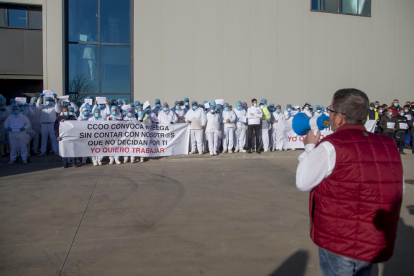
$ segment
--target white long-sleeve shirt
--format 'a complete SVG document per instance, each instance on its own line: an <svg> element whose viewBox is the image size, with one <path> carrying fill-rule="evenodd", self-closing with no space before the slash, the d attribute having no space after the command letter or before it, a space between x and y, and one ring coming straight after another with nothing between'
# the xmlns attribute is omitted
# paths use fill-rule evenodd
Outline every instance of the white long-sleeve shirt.
<svg viewBox="0 0 414 276"><path fill-rule="evenodd" d="M12 114L8 116L4 123L4 128L8 129L7 128L14 124L16 125L16 124L20 125L26 129L30 128L31 126L31 124L28 118L24 115L20 113L17 115Z"/></svg>
<svg viewBox="0 0 414 276"><path fill-rule="evenodd" d="M40 111L40 123L54 123L56 120L57 115L55 114L60 113L60 109L58 109L56 104L54 105L47 106L47 105L42 104L42 98L39 98L37 101L36 106Z"/></svg>
<svg viewBox="0 0 414 276"><path fill-rule="evenodd" d="M206 114L205 114L203 109L199 108L196 110L191 109L186 113L185 117L185 121L187 122L191 121L190 128L191 129L201 129L201 126L206 126L207 120ZM193 122L196 120L197 120L201 123L200 124L197 122Z"/></svg>
<svg viewBox="0 0 414 276"><path fill-rule="evenodd" d="M249 107L247 111L248 125L260 125L260 120L263 115L262 109L260 107L256 107L253 106Z"/></svg>
<svg viewBox="0 0 414 276"><path fill-rule="evenodd" d="M162 110L160 110L158 116L158 122L161 124L169 124L172 122L177 124L178 118L174 112L173 110L169 110L166 112Z"/></svg>
<svg viewBox="0 0 414 276"><path fill-rule="evenodd" d="M336 151L334 147L331 143L326 141L321 143L317 148L315 144L307 144L305 147L305 152L299 156L299 163L296 174L296 184L297 188L301 191L310 191L318 185L333 172L336 164ZM403 177L403 195L405 192L405 181Z"/></svg>
<svg viewBox="0 0 414 276"><path fill-rule="evenodd" d="M222 116L224 127L225 128L235 128L235 124L234 123L236 120L236 114L232 111L224 111L222 112ZM229 119L229 123L227 123L227 119Z"/></svg>
<svg viewBox="0 0 414 276"><path fill-rule="evenodd" d="M278 113L275 111L271 113L271 115L272 125L275 130L277 130L279 126L280 125L282 120L285 120L285 117L283 112L279 113ZM277 123L274 121L278 121Z"/></svg>

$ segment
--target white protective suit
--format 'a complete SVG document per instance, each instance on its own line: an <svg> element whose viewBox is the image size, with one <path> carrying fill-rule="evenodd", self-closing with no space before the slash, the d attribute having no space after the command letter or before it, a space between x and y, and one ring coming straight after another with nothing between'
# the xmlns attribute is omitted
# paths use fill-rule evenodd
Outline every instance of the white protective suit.
<svg viewBox="0 0 414 276"><path fill-rule="evenodd" d="M224 126L222 135L223 151L227 150L232 151L234 144L234 136L235 128L236 114L232 111L223 111L222 114L222 121ZM229 122L226 121L229 120Z"/></svg>
<svg viewBox="0 0 414 276"><path fill-rule="evenodd" d="M56 109L58 114L61 114L62 102L58 102L56 105ZM70 106L74 108L74 112L76 112L80 109L78 107L75 103L71 101L70 103L71 104L66 107L70 108L68 107Z"/></svg>
<svg viewBox="0 0 414 276"><path fill-rule="evenodd" d="M203 143L203 131L202 127L205 127L207 120L206 116L203 109L199 108L195 110L191 109L186 113L185 117L185 121L187 122L191 122L190 125L190 136L191 152L192 152L194 153L197 149L200 154L202 154L204 148Z"/></svg>
<svg viewBox="0 0 414 276"><path fill-rule="evenodd" d="M122 120L127 121L134 122L138 122L138 119L135 117L127 117L127 116ZM127 163L129 158L128 156L124 156L124 160L123 158L124 163ZM131 163L134 163L135 161L135 156L130 156L131 160Z"/></svg>
<svg viewBox="0 0 414 276"><path fill-rule="evenodd" d="M10 156L10 161L15 161L17 157L17 150L20 148L22 160L27 162L28 153L27 146L30 142L30 136L25 129L24 131L13 131L9 132L10 148L11 149ZM10 114L4 123L4 127L7 128L11 127L11 125L18 125L26 129L32 128L29 119L23 114L19 113L18 115Z"/></svg>
<svg viewBox="0 0 414 276"><path fill-rule="evenodd" d="M305 114L309 117L313 117L313 114L311 110L306 110L304 109L300 112Z"/></svg>
<svg viewBox="0 0 414 276"><path fill-rule="evenodd" d="M123 118L119 116L109 115L107 118L108 121L123 121ZM115 160L115 163L120 164L122 163L119 160L119 156L110 156L109 159L110 159L110 163L108 164L113 164Z"/></svg>
<svg viewBox="0 0 414 276"><path fill-rule="evenodd" d="M61 111L58 110L56 105L52 105L48 106L42 104L42 97L37 100L36 106L40 111L40 119L41 137L42 135L41 142L41 153L46 153L47 147L47 140L49 136L52 144L53 151L57 154L59 150L58 142L55 136L54 129L54 124L57 117L57 113Z"/></svg>
<svg viewBox="0 0 414 276"><path fill-rule="evenodd" d="M166 112L162 110L160 110L158 114L158 120L159 124L166 124L177 123L178 119L177 115L175 114L173 110L169 110Z"/></svg>
<svg viewBox="0 0 414 276"><path fill-rule="evenodd" d="M213 114L211 112L207 114L207 118L206 135L209 147L210 154L215 156L220 145L219 142L223 135L222 136L221 125L223 120L221 115L217 112Z"/></svg>
<svg viewBox="0 0 414 276"><path fill-rule="evenodd" d="M186 114L186 111L185 110L180 108L179 110L175 109L173 110L176 115L178 119L177 122L178 123L185 123L185 118L184 118ZM179 117L183 117L183 119L178 118Z"/></svg>
<svg viewBox="0 0 414 276"><path fill-rule="evenodd" d="M40 128L40 110L33 105L31 105L27 108L30 108L33 112L34 115L33 116L29 118L31 122L32 128L35 133L34 137L33 138L33 144L32 148L34 152L37 152L39 148Z"/></svg>
<svg viewBox="0 0 414 276"><path fill-rule="evenodd" d="M272 126L271 135L271 141L270 145L273 149L275 152L276 148L277 136L277 131L279 127L280 129L279 125L281 124L281 121L285 120L285 115L282 113L284 112L278 113L275 111L271 113Z"/></svg>
<svg viewBox="0 0 414 276"><path fill-rule="evenodd" d="M100 166L103 159L103 156L95 156L91 157L93 163L98 162ZM106 121L106 120L102 118L104 117L98 118L96 118L93 116L89 118L88 121ZM101 111L101 115L102 117L102 113Z"/></svg>
<svg viewBox="0 0 414 276"><path fill-rule="evenodd" d="M237 122L236 125L235 138L236 136L235 143L235 149L241 151L245 150L243 149L246 143L247 139L246 140L247 134L247 129L248 129L247 125L244 125L243 122ZM246 110L243 109L239 110L235 109L234 112L235 113L237 118L246 117Z"/></svg>

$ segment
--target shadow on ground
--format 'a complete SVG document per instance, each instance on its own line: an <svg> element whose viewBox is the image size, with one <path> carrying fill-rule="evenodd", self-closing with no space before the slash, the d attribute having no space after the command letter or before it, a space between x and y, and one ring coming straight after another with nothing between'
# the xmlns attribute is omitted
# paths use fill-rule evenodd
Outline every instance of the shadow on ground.
<svg viewBox="0 0 414 276"><path fill-rule="evenodd" d="M283 276L287 275L294 276L301 276L305 274L305 272L309 255L307 251L299 250L301 251L296 252L287 259L282 265L269 275L270 276Z"/></svg>

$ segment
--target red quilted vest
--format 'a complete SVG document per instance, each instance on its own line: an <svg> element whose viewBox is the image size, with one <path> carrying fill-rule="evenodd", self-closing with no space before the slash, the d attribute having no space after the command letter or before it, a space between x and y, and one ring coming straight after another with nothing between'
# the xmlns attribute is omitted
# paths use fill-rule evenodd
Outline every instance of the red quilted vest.
<svg viewBox="0 0 414 276"><path fill-rule="evenodd" d="M371 263L387 261L393 253L402 198L403 169L400 156L394 140L386 136L367 132L364 126L350 125L344 125L333 134L325 137L321 142L329 141L335 148L336 154L336 162L333 172L318 185L310 194L311 238L316 245L334 253L357 260Z"/></svg>

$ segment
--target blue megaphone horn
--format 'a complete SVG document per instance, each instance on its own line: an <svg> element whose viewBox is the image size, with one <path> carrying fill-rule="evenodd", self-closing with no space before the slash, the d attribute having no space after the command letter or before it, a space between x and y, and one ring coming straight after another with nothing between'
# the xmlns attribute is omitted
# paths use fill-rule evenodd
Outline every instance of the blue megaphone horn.
<svg viewBox="0 0 414 276"><path fill-rule="evenodd" d="M292 123L292 127L294 131L297 135L302 136L306 135L310 130L322 130L330 127L330 124L329 117L324 114L318 117L310 117L308 116L304 113L298 113L298 114L294 116Z"/></svg>

